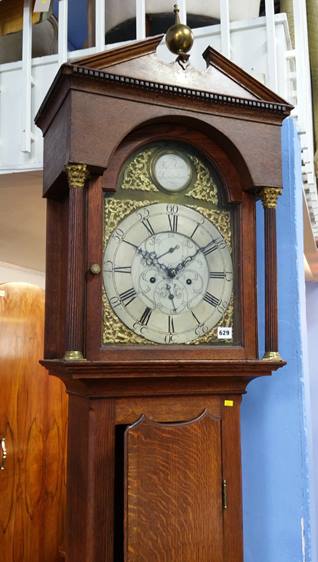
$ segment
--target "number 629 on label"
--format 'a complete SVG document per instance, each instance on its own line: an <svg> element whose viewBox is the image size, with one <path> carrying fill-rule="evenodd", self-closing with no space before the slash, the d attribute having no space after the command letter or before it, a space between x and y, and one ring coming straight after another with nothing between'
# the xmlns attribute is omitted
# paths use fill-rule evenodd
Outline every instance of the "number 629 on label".
<svg viewBox="0 0 318 562"><path fill-rule="evenodd" d="M219 339L230 340L232 339L232 327L224 327L218 326L217 334L217 338Z"/></svg>

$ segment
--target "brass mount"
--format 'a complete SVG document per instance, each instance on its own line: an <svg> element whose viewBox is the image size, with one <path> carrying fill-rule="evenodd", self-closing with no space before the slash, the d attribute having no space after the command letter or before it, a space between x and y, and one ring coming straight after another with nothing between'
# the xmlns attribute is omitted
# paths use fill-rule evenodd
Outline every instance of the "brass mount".
<svg viewBox="0 0 318 562"><path fill-rule="evenodd" d="M193 34L191 28L184 24L180 22L179 12L179 8L177 4L174 5L175 20L175 24L168 29L166 35L165 41L168 48L171 52L178 55L176 60L184 70L185 66L184 66L188 61L189 57L188 52L192 48L193 42Z"/></svg>
<svg viewBox="0 0 318 562"><path fill-rule="evenodd" d="M81 351L71 350L70 351L66 351L63 358L66 361L85 361L85 359Z"/></svg>
<svg viewBox="0 0 318 562"><path fill-rule="evenodd" d="M266 208L276 208L277 206L277 202L278 198L282 193L282 188L276 187L265 187L260 190L259 194L261 201L262 199L263 207Z"/></svg>
<svg viewBox="0 0 318 562"><path fill-rule="evenodd" d="M65 170L67 175L69 188L79 189L77 188L83 189L86 181L89 175L88 166L85 164L69 164L65 166Z"/></svg>
<svg viewBox="0 0 318 562"><path fill-rule="evenodd" d="M262 359L262 360L267 361L274 361L276 362L283 361L282 357L281 357L279 352L272 352L268 351L267 353L266 351Z"/></svg>

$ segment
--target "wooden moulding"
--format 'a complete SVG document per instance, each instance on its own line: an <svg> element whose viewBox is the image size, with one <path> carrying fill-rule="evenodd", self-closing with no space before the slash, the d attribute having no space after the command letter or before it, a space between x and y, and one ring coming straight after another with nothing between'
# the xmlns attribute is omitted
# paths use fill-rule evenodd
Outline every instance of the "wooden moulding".
<svg viewBox="0 0 318 562"><path fill-rule="evenodd" d="M165 395L225 394L240 394L245 393L247 384L252 380L261 376L268 376L286 364L282 361L265 361L261 360L249 361L181 361L177 363L172 360L168 361L157 361L150 364L149 361L91 362L86 361L80 362L46 360L41 362L48 370L52 374L59 377L65 384L69 393L89 397L154 396Z"/></svg>
<svg viewBox="0 0 318 562"><path fill-rule="evenodd" d="M292 105L287 102L282 98L248 73L243 71L240 67L222 55L221 53L209 46L208 46L202 55L208 66L212 66L218 69L227 76L231 76L231 79L239 84L261 100L266 102L277 103L284 107L288 111L292 110Z"/></svg>
<svg viewBox="0 0 318 562"><path fill-rule="evenodd" d="M200 130L211 138L232 147L232 152L238 153L238 161L244 161L249 170L251 183L244 188L249 190L262 185L276 186L281 184L280 147L280 132L279 125L282 117L272 120L260 111L252 114L242 108L220 104L207 111L206 103L200 99L191 103L190 110L188 97L171 98L123 88L120 84L113 84L106 88L104 84L77 77L61 89L55 102L48 110L45 136L44 147L44 197L57 198L65 197L65 183L61 178L64 174L65 159L72 162L85 162L91 170L101 175L110 164L115 150L132 131L147 126L156 127L162 124L176 123L194 131ZM264 154L265 150L268 158L268 165L264 168ZM68 129L64 123L69 123ZM56 149L62 147L61 151Z"/></svg>

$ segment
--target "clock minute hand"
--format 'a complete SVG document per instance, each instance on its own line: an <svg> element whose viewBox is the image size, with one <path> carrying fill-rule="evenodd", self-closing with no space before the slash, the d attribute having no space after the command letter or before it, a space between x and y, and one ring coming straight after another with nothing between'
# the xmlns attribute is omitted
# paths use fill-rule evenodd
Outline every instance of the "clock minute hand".
<svg viewBox="0 0 318 562"><path fill-rule="evenodd" d="M187 257L174 268L174 276L175 276L187 266L197 255L201 250L201 248L198 248L196 252L192 255Z"/></svg>

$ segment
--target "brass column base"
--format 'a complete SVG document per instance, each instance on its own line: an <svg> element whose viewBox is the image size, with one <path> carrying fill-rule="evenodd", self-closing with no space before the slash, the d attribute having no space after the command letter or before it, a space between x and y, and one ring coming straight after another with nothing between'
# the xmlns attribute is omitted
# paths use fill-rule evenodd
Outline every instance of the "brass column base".
<svg viewBox="0 0 318 562"><path fill-rule="evenodd" d="M266 351L262 359L262 360L267 361L283 361L282 357L280 356L279 352L272 352L268 351L267 353Z"/></svg>
<svg viewBox="0 0 318 562"><path fill-rule="evenodd" d="M83 355L81 351L71 350L70 351L66 351L63 358L66 361L83 361L87 360L83 357Z"/></svg>

